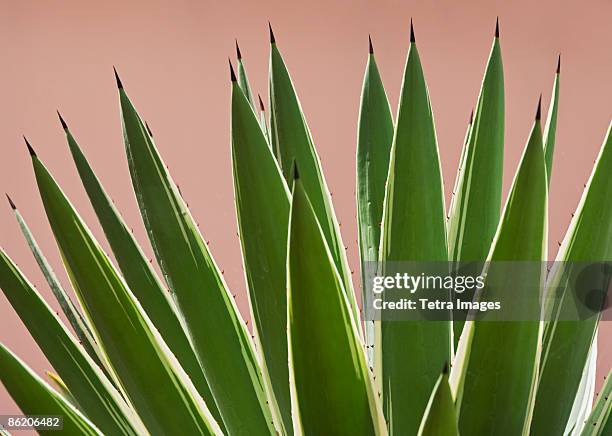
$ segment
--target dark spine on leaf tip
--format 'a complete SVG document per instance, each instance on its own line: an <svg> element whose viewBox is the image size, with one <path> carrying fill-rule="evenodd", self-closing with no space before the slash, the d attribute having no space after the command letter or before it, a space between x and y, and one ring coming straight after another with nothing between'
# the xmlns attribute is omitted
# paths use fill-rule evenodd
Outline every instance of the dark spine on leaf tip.
<svg viewBox="0 0 612 436"><path fill-rule="evenodd" d="M23 138L25 142L28 149L30 155L34 157L35 156L37 156L36 153L29 142L25 136Z"/></svg>
<svg viewBox="0 0 612 436"><path fill-rule="evenodd" d="M275 38L270 22L269 23L269 31L270 43L273 44L276 42Z"/></svg>
<svg viewBox="0 0 612 436"><path fill-rule="evenodd" d="M495 38L499 38L499 19L497 16L496 20L495 33Z"/></svg>
<svg viewBox="0 0 612 436"><path fill-rule="evenodd" d="M561 66L561 56L559 53L558 58L558 60L556 72L558 74L560 74Z"/></svg>
<svg viewBox="0 0 612 436"><path fill-rule="evenodd" d="M410 41L411 43L415 43L415 36L412 19L411 18L410 25Z"/></svg>
<svg viewBox="0 0 612 436"><path fill-rule="evenodd" d="M294 181L299 179L300 177L298 169L297 161L294 158L292 164L292 169L293 177Z"/></svg>
<svg viewBox="0 0 612 436"><path fill-rule="evenodd" d="M372 54L374 53L371 37L372 36L368 35L369 47L369 53Z"/></svg>
<svg viewBox="0 0 612 436"><path fill-rule="evenodd" d="M10 206L12 210L16 210L16 207L14 203L8 194L5 194L9 203Z"/></svg>
<svg viewBox="0 0 612 436"><path fill-rule="evenodd" d="M121 81L118 75L117 71L115 67L113 67L115 77L118 89L123 89L123 86Z"/></svg>
<svg viewBox="0 0 612 436"><path fill-rule="evenodd" d="M231 60L228 59L230 71L230 76L231 82L235 82L237 81L235 73L232 65Z"/></svg>
<svg viewBox="0 0 612 436"><path fill-rule="evenodd" d="M542 96L540 95L538 102L535 118L536 121L539 121L541 118L541 104Z"/></svg>
<svg viewBox="0 0 612 436"><path fill-rule="evenodd" d="M265 109L264 104L260 95L258 93L258 97L260 109L262 112L266 110Z"/></svg>
<svg viewBox="0 0 612 436"><path fill-rule="evenodd" d="M59 111L57 111L57 112L61 125L64 130L68 130L67 124L66 123L61 115Z"/></svg>
<svg viewBox="0 0 612 436"><path fill-rule="evenodd" d="M238 43L236 39L235 44L237 59L239 60L243 59L242 58L241 52Z"/></svg>

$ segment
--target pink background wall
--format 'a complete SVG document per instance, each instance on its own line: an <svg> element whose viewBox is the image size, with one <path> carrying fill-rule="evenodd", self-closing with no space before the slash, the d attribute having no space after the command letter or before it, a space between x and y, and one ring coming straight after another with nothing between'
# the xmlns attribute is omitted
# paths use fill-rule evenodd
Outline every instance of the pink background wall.
<svg viewBox="0 0 612 436"><path fill-rule="evenodd" d="M142 242L146 239L131 189L124 154L112 65L116 66L131 97L152 128L163 155L199 223L245 314L247 309L234 214L229 141L229 91L227 57L234 56L234 38L238 38L254 92L266 96L268 53L267 20L272 22L280 48L292 74L317 145L343 229L350 262L357 268L354 186L354 159L359 96L367 52L367 34L371 33L382 76L395 110L408 43L408 22L412 17L435 112L447 198L450 194L469 112L475 102L492 39L495 17L499 14L506 83L506 158L504 184L506 193L533 119L537 96L543 91L546 112L558 53L562 52L562 83L557 148L550 197L550 257L554 258L610 121L612 62L611 2L605 0L585 2L525 1L501 2L481 1L310 1L301 3L282 1L110 1L102 2L65 1L51 2L30 1L4 2L0 16L1 90L0 120L0 190L10 193L29 223L62 279L66 282L36 188L22 133L29 139L97 235L102 235L74 168L54 110L60 109L111 195ZM4 297L0 294L0 339L41 373L50 367ZM0 206L0 243L48 298L50 294L23 240L8 205ZM601 327L598 382L612 364L612 326L608 322ZM17 408L0 386L0 413L17 413Z"/></svg>

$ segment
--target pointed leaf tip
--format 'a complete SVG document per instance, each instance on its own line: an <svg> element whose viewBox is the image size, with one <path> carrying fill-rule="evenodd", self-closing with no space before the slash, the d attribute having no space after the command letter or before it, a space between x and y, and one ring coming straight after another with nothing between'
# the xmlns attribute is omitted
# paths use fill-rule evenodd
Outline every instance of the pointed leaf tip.
<svg viewBox="0 0 612 436"><path fill-rule="evenodd" d="M415 43L415 37L413 25L412 19L411 18L410 25L410 41L411 43Z"/></svg>
<svg viewBox="0 0 612 436"><path fill-rule="evenodd" d="M9 204L12 209L12 210L16 210L16 207L14 203L10 197L6 192L5 194L8 200Z"/></svg>
<svg viewBox="0 0 612 436"><path fill-rule="evenodd" d="M113 66L114 73L118 89L123 89L123 86L121 81L118 75L116 68Z"/></svg>
<svg viewBox="0 0 612 436"><path fill-rule="evenodd" d="M558 57L558 61L557 65L556 74L560 74L561 66L561 56L559 53Z"/></svg>
<svg viewBox="0 0 612 436"><path fill-rule="evenodd" d="M541 118L541 104L542 96L540 93L540 95L536 112L535 119L537 121L539 121Z"/></svg>
<svg viewBox="0 0 612 436"><path fill-rule="evenodd" d="M27 146L29 152L32 157L37 156L36 152L34 150L29 142L25 136L23 136L23 138Z"/></svg>
<svg viewBox="0 0 612 436"><path fill-rule="evenodd" d="M447 360L444 364L442 371L442 374L449 374L449 364Z"/></svg>
<svg viewBox="0 0 612 436"><path fill-rule="evenodd" d="M153 137L153 134L147 122L145 120L145 126L149 135L149 136Z"/></svg>
<svg viewBox="0 0 612 436"><path fill-rule="evenodd" d="M495 38L499 38L499 17L496 18L495 34Z"/></svg>
<svg viewBox="0 0 612 436"><path fill-rule="evenodd" d="M237 59L239 60L243 59L242 58L241 52L236 38L235 43L235 44Z"/></svg>
<svg viewBox="0 0 612 436"><path fill-rule="evenodd" d="M374 53L371 37L372 36L368 35L369 45L369 53L372 54Z"/></svg>
<svg viewBox="0 0 612 436"><path fill-rule="evenodd" d="M236 82L237 80L234 70L232 65L231 60L228 59L230 71L230 76L231 82Z"/></svg>
<svg viewBox="0 0 612 436"><path fill-rule="evenodd" d="M473 119L474 111L472 108L469 119L469 124L472 124L473 123Z"/></svg>
<svg viewBox="0 0 612 436"><path fill-rule="evenodd" d="M270 43L273 44L276 42L275 38L270 22L269 23L269 29Z"/></svg>
<svg viewBox="0 0 612 436"><path fill-rule="evenodd" d="M258 97L260 109L262 112L266 110L265 109L264 104L260 95L258 93Z"/></svg>
<svg viewBox="0 0 612 436"><path fill-rule="evenodd" d="M64 130L68 130L67 124L66 123L61 115L61 114L58 109L57 114L58 116L62 127Z"/></svg>
<svg viewBox="0 0 612 436"><path fill-rule="evenodd" d="M292 172L294 181L300 178L296 159L294 158L292 162Z"/></svg>

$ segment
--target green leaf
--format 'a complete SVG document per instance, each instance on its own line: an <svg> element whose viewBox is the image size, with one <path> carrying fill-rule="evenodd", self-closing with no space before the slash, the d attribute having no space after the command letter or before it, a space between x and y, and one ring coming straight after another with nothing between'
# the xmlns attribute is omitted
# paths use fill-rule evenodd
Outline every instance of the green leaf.
<svg viewBox="0 0 612 436"><path fill-rule="evenodd" d="M473 112L472 110L465 135L461 154L459 162L459 165L456 176L450 202L449 211L453 211L456 207L456 202L458 198L456 194L460 188L460 184L462 181L462 174L465 170L466 164L466 156L468 152L469 141L473 120ZM460 315L459 319L453 319L453 340L454 348L456 350L465 321ZM447 217L447 222L450 226L450 213Z"/></svg>
<svg viewBox="0 0 612 436"><path fill-rule="evenodd" d="M25 415L54 415L61 416L63 420L63 426L62 433L70 435L103 435L83 414L54 391L47 384L0 342L0 379L9 393ZM37 433L54 435L58 432L51 430L47 431L39 430Z"/></svg>
<svg viewBox="0 0 612 436"><path fill-rule="evenodd" d="M468 321L459 346L458 355L468 360L458 364L462 386L454 385L456 393L460 433L468 435L513 435L524 434L528 431L539 361L542 324L539 320L519 321L485 321ZM546 258L547 230L547 184L540 122L537 116L514 180L492 248L486 274L486 283L482 292L487 301L497 301L509 311L513 303L520 305L517 309L538 316L540 308L538 300L527 295L539 290L544 278L539 264ZM528 262L536 266L530 272L523 267L520 275L513 273L512 262ZM463 346L470 346L469 354L462 351ZM495 268L500 262L504 262L505 267Z"/></svg>
<svg viewBox="0 0 612 436"><path fill-rule="evenodd" d="M437 381L426 409L419 429L418 436L458 436L459 434L454 401L449 384L448 371L446 364L445 369L440 376Z"/></svg>
<svg viewBox="0 0 612 436"><path fill-rule="evenodd" d="M205 401L215 420L222 425L220 415L201 367L186 332L183 328L181 316L177 311L168 291L167 292L135 240L131 232L114 206L70 131L65 127L67 141L83 184L126 282L164 340L192 381L199 393ZM60 118L62 125L66 126L65 122Z"/></svg>
<svg viewBox="0 0 612 436"><path fill-rule="evenodd" d="M237 217L245 272L258 348L261 352L281 414L286 433L292 434L291 407L287 361L287 334L286 280L287 236L290 201L288 188L255 116L237 83L232 81L232 158Z"/></svg>
<svg viewBox="0 0 612 436"><path fill-rule="evenodd" d="M449 259L454 262L484 261L488 254L499 221L503 175L504 133L504 83L503 68L499 38L495 37L486 68L467 141L464 149L449 211L448 232ZM463 329L464 321L460 318L453 323L455 347Z"/></svg>
<svg viewBox="0 0 612 436"><path fill-rule="evenodd" d="M563 297L561 304L553 309L549 316L552 321L546 322L545 337L542 354L541 373L539 381L531 433L540 434L544 430L553 434L563 433L571 413L574 398L578 389L589 351L600 317L594 316L581 321L557 320L555 313L567 313L576 304L573 298L576 290L572 282L564 280L559 284L565 271L561 269L549 279L550 289L554 289L556 294ZM569 266L573 262L612 262L612 204L609 200L612 196L612 179L609 175L612 171L612 123L608 128L606 136L592 173L557 256L557 261Z"/></svg>
<svg viewBox="0 0 612 436"><path fill-rule="evenodd" d="M473 117L474 113L472 109L465 135L458 167L450 202L449 211L455 210L458 197L456 194L460 189L460 185L462 182L462 175L466 167L466 157L468 153L469 142L471 130L473 123ZM459 318L453 320L453 342L455 351L457 348L458 344L465 321L461 315ZM450 225L450 211L447 217L447 225Z"/></svg>
<svg viewBox="0 0 612 436"><path fill-rule="evenodd" d="M560 74L560 55L559 58L557 69L555 76L547 120L544 132L544 145L548 182L549 186L552 172L552 168L556 133L559 98Z"/></svg>
<svg viewBox="0 0 612 436"><path fill-rule="evenodd" d="M378 261L385 186L389 170L390 149L393 138L393 121L387 96L378 69L372 50L369 55L362 89L359 121L357 151L357 213L361 269L362 302L365 300L366 263ZM373 366L374 323L366 320L366 342L369 366Z"/></svg>
<svg viewBox="0 0 612 436"><path fill-rule="evenodd" d="M589 417L586 421L581 434L583 436L606 436L612 434L612 370L608 372L608 373L604 384L597 397L597 399Z"/></svg>
<svg viewBox="0 0 612 436"><path fill-rule="evenodd" d="M51 383L62 397L71 404L79 409L78 403L61 378L56 374L50 371L47 371L46 374Z"/></svg>
<svg viewBox="0 0 612 436"><path fill-rule="evenodd" d="M573 407L566 428L566 434L578 434L580 430L584 427L585 422L590 414L594 401L597 366L597 338L595 337L587 359L579 387L576 394Z"/></svg>
<svg viewBox="0 0 612 436"><path fill-rule="evenodd" d="M252 341L233 299L195 223L143 123L123 88L119 88L125 142L131 176L143 220L160 267L185 319L188 330L226 428L229 434L268 435L275 432L270 409L276 406L274 399L266 396L264 382Z"/></svg>
<svg viewBox="0 0 612 436"><path fill-rule="evenodd" d="M132 435L141 434L144 430L142 424L91 357L81 348L56 315L6 254L0 249L0 287L11 304L51 364L58 373L78 402L81 409L101 430L110 434L121 434Z"/></svg>
<svg viewBox="0 0 612 436"><path fill-rule="evenodd" d="M457 197L456 193L460 188L460 184L462 180L461 174L465 171L466 161L466 154L467 156L471 130L473 123L473 112L472 110L469 120L464 139L457 172L451 197L449 211L455 210L456 206ZM450 215L446 217L450 220ZM457 340L459 338L454 338Z"/></svg>
<svg viewBox="0 0 612 436"><path fill-rule="evenodd" d="M321 167L320 161L287 68L275 42L271 43L270 72L270 92L274 134L275 148L278 152L277 158L286 180L292 178L291 167L294 160L299 165L301 178L305 189L311 200L318 220L321 224L326 240L329 246L337 268L342 278L345 291L355 319L359 319L359 312L352 284L351 273L330 196Z"/></svg>
<svg viewBox="0 0 612 436"><path fill-rule="evenodd" d="M281 162L280 148L279 150L280 145L276 137L277 137L275 119L275 115L274 106L271 104L269 105L270 110L269 125L270 125L269 132L269 142L274 154L277 161L280 166ZM270 86L269 92L270 92L269 99L270 103L272 100L272 90ZM271 77L272 71L272 65L270 62L270 70L269 74Z"/></svg>
<svg viewBox="0 0 612 436"><path fill-rule="evenodd" d="M457 197L455 194L460 188L460 184L462 180L461 175L465 168L465 163L469 141L472 126L473 122L473 112L472 110L469 120L464 139L458 168L456 176L452 193L450 206L449 211L454 209L456 207L455 204ZM450 219L450 215L446 218Z"/></svg>
<svg viewBox="0 0 612 436"><path fill-rule="evenodd" d="M37 182L46 212L70 278L84 311L92 326L98 343L106 354L114 372L129 400L149 431L156 434L221 434L220 430L191 381L165 343L134 296L41 161L33 154L32 159Z"/></svg>
<svg viewBox="0 0 612 436"><path fill-rule="evenodd" d="M447 261L443 189L439 157L432 112L427 88L416 44L412 42L410 46L405 70L393 143L391 150L390 165L383 216L380 256L384 269L384 262L424 261L428 262ZM439 376L439 369L450 360L450 322L414 321L381 321L380 326L381 341L376 343L375 363L377 375L382 377L380 384L383 388L384 408L390 431L396 434L416 434L432 391Z"/></svg>
<svg viewBox="0 0 612 436"><path fill-rule="evenodd" d="M9 199L19 225L22 232L34 257L56 299L83 347L94 361L107 375L105 366L101 363L100 351L94 339L90 328L87 322L64 289L38 245L25 220L19 210L14 206L13 202Z"/></svg>
<svg viewBox="0 0 612 436"><path fill-rule="evenodd" d="M454 206L450 211L449 230L449 254L452 261L483 261L489 253L489 249L499 221L501 198L503 167L504 121L504 86L503 69L499 39L495 37L489 58L475 111L465 157L464 167L459 176L460 182L455 193Z"/></svg>
<svg viewBox="0 0 612 436"><path fill-rule="evenodd" d="M256 110L254 101L245 68L244 63L237 41L236 42L237 66L237 71L238 73L237 78L238 84L244 93L249 103L252 108L252 110Z"/></svg>
<svg viewBox="0 0 612 436"><path fill-rule="evenodd" d="M349 302L344 293L342 282L309 199L300 178L295 181L291 211L288 250L288 327L289 359L293 417L296 434L313 435L387 435L386 428L371 376L367 367L356 321L351 315Z"/></svg>

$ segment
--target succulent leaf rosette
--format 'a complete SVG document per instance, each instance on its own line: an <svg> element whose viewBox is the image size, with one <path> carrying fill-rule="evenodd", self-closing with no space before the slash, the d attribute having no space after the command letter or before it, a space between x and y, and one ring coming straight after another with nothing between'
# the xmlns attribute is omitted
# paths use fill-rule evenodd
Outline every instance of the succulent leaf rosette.
<svg viewBox="0 0 612 436"><path fill-rule="evenodd" d="M592 406L599 316L569 322L555 316L563 307L545 307L550 316L540 320L492 322L473 320L365 320L353 280L336 215L317 151L289 72L270 27L269 102L254 98L237 43L237 70L231 65L231 149L236 211L252 324L247 326L195 220L162 159L148 125L142 120L116 72L126 153L133 188L157 265L147 259L61 115L60 120L78 173L114 256L104 251L31 144L26 140L42 202L72 289L62 286L14 202L8 198L27 242L70 325L65 325L6 253L0 249L0 288L53 367L46 380L0 343L0 379L25 415L61 415L64 434L148 435L422 435L610 435L610 379ZM413 24L397 113L392 113L375 58L371 39L361 97L356 158L358 241L364 283L366 264L402 261L468 262L473 261L546 261L548 188L551 176L559 100L560 63L557 67L547 119L540 100L506 204L501 205L504 144L504 79L498 26L465 139L450 205L445 206L436 128ZM609 128L578 207L557 256L557 261L612 262L612 140ZM556 282L553 270L546 283Z"/></svg>

